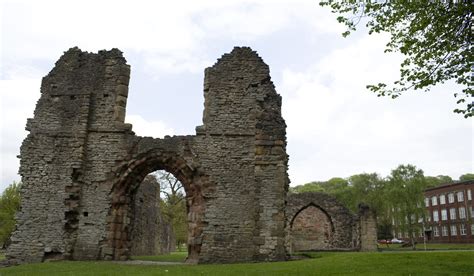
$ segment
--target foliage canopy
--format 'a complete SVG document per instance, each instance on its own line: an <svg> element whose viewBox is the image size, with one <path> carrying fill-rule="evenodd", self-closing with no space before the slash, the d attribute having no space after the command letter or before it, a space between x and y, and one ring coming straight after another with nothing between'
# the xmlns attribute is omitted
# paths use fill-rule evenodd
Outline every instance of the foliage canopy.
<svg viewBox="0 0 474 276"><path fill-rule="evenodd" d="M454 112L463 114L465 118L474 116L473 63L473 48L471 44L472 18L474 7L474 2L469 0L447 1L430 1L426 0L412 1L342 1L322 0L319 5L331 7L333 13L342 14L336 19L341 23L345 24L349 29L343 33L343 37L356 30L356 26L364 19L370 35L374 33L387 32L391 35L391 40L387 43L385 52L401 52L405 57L400 67L400 78L390 87L383 83L368 85L367 88L379 96L389 96L395 99L404 92L412 89L429 91L431 87L449 80L454 80L463 87L461 91L454 92L458 106Z"/></svg>
<svg viewBox="0 0 474 276"><path fill-rule="evenodd" d="M19 210L20 206L20 190L21 184L14 182L9 186L7 187L0 197L0 246L5 245L8 241L15 227L15 213Z"/></svg>

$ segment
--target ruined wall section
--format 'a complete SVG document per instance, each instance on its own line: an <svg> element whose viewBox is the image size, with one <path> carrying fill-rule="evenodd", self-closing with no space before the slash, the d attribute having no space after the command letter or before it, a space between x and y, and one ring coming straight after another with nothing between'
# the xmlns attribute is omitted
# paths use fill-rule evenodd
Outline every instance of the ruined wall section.
<svg viewBox="0 0 474 276"><path fill-rule="evenodd" d="M289 252L293 252L292 243L292 226L298 214L310 206L316 207L325 212L329 219L331 224L332 231L325 249L336 250L359 250L360 237L359 230L358 217L353 214L333 197L327 194L316 192L307 192L309 193L289 194L287 198L286 214L287 224L287 246Z"/></svg>
<svg viewBox="0 0 474 276"><path fill-rule="evenodd" d="M377 251L377 220L374 211L370 209L367 205L363 204L359 204L359 212L358 216L359 218L359 222L360 244L359 246L361 251Z"/></svg>
<svg viewBox="0 0 474 276"><path fill-rule="evenodd" d="M291 247L293 251L325 250L330 249L330 242L333 231L331 221L327 214L317 207L311 205L302 210L296 215L291 228Z"/></svg>
<svg viewBox="0 0 474 276"><path fill-rule="evenodd" d="M286 256L284 241L284 219L285 193L288 187L285 123L281 116L281 100L270 79L268 67L251 48L241 47L223 56L213 67L206 69L204 90L205 98L204 125L196 128L196 136L180 136L157 139L135 136L130 125L124 123L130 69L120 51L115 49L94 54L82 52L78 48L71 49L63 55L49 75L43 80L41 97L36 108L34 120L28 120L29 135L22 145L20 171L23 183L22 208L18 216L18 226L7 254L8 259L23 262L33 262L52 258L124 260L130 256L134 192L146 175L161 168L174 174L184 185L188 210L189 235L188 244L188 261L197 263L238 262L265 260L284 260Z"/></svg>
<svg viewBox="0 0 474 276"><path fill-rule="evenodd" d="M231 53L223 55L214 66L206 69L204 87L205 107L203 119L204 125L196 128L197 134L194 147L203 168L208 173L210 183L215 183L215 188L207 190L204 194L206 201L205 226L202 243L200 263L266 260L281 260L285 259L284 236L284 192L288 184L285 165L288 158L283 148L286 144L285 135L285 125L280 113L281 101L270 80L269 68L255 52L246 47L235 47Z"/></svg>
<svg viewBox="0 0 474 276"><path fill-rule="evenodd" d="M20 172L23 184L22 195L22 208L18 215L18 226L6 255L11 259L21 261L39 261L50 258L67 258L71 257L79 223L79 206L82 192L83 180L81 172L84 166L87 145L89 141L88 132L92 122L91 115L97 112L96 108L98 95L107 89L108 84L105 72L107 63L120 57L124 64L124 60L118 50L96 54L83 52L76 48L71 48L60 58L51 72L43 79L41 87L41 97L38 102L33 119L28 119L26 128L30 133L23 143L21 149L21 161ZM116 98L112 95L104 104L113 113Z"/></svg>
<svg viewBox="0 0 474 276"><path fill-rule="evenodd" d="M130 67L119 50L114 49L110 51L99 51L98 55L100 59L96 66L94 74L99 78L102 85L100 89L92 94L91 103L91 109L89 113L89 121L87 143L84 147L83 165L77 173L81 183L81 195L78 208L78 228L74 242L73 259L90 260L95 260L104 255L101 242L107 238L106 219L110 209L111 196L110 194L113 184L112 178L114 174L114 169L129 156L129 152L136 139L135 135L131 130L132 126L124 122L130 72Z"/></svg>
<svg viewBox="0 0 474 276"><path fill-rule="evenodd" d="M170 253L170 249L175 246L174 235L171 231L170 223L163 217L160 206L160 185L154 176L148 175L142 182L133 195L131 240L132 240L131 251L131 255L136 256L153 255L166 254Z"/></svg>

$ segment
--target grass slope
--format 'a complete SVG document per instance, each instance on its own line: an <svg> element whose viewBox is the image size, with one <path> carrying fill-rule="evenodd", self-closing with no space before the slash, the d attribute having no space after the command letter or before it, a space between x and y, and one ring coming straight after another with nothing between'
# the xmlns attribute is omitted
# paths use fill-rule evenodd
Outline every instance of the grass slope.
<svg viewBox="0 0 474 276"><path fill-rule="evenodd" d="M172 262L184 262L186 258L188 253L186 252L173 252L170 254L163 255L149 256L134 256L133 255L132 260L138 260L153 261Z"/></svg>
<svg viewBox="0 0 474 276"><path fill-rule="evenodd" d="M426 249L429 250L463 250L470 249L474 250L474 244L472 243L465 243L461 244L447 243L443 244L437 243L427 243L426 245ZM379 249L384 251L389 250L389 251L394 250L398 250L411 251L414 250L410 247L403 247L399 244L391 244L387 247L386 245L379 244L378 247ZM424 250L425 248L423 243L419 243L416 247L416 250Z"/></svg>
<svg viewBox="0 0 474 276"><path fill-rule="evenodd" d="M66 261L24 265L0 269L0 275L116 275L240 275L379 275L472 275L474 271L474 252L450 251L452 252L399 252L381 253L377 252L367 253L307 253L315 258L298 261L244 264L216 265L183 265L161 266L127 265L108 262L74 262Z"/></svg>

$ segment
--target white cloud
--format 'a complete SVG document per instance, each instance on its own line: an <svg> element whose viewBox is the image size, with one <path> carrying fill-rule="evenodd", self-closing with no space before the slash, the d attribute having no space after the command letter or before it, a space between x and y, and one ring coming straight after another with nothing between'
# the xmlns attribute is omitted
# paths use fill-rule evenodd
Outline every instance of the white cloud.
<svg viewBox="0 0 474 276"><path fill-rule="evenodd" d="M282 30L304 26L317 33L343 32L344 27L336 22L332 16L327 16L328 11L318 7L317 3L309 0L289 1L219 1L215 0L199 1L184 0L178 1L98 1L86 0L73 4L67 1L6 1L2 3L3 15L2 21L3 53L2 61L7 69L19 63L28 63L34 60L46 59L52 61L57 60L61 52L75 46L88 51L96 52L101 49L119 48L124 51L132 51L145 54L151 75L161 72L176 73L186 71L195 72L216 57L209 57L209 47L213 47L213 40L231 41L237 45L251 44L256 40Z"/></svg>
<svg viewBox="0 0 474 276"><path fill-rule="evenodd" d="M22 140L26 137L28 133L25 128L27 118L33 117L34 106L40 95L39 89L40 85L40 79L21 79L17 80L0 80L0 149L1 153L0 162L0 192L14 181L19 181L21 177L17 174L19 166L19 159L17 158Z"/></svg>
<svg viewBox="0 0 474 276"><path fill-rule="evenodd" d="M127 115L125 122L133 124L133 130L137 136L145 136L157 138L162 138L166 135L172 136L175 132L173 129L165 125L165 123L161 121L147 121L142 117L138 115Z"/></svg>
<svg viewBox="0 0 474 276"><path fill-rule="evenodd" d="M385 176L398 165L409 163L419 166L427 175L448 174L456 178L461 174L472 171L472 121L464 120L458 115L453 114L454 102L451 91L459 88L452 84L437 88L428 94L417 92L405 95L398 99L378 98L372 93L365 89L365 84L377 82L391 82L397 78L400 58L382 53L386 38L382 36L366 36L352 41L351 45L335 49L320 61L314 61L314 67L301 71L283 70L282 81L279 91L283 96L283 114L287 122L290 160L290 177L293 186L315 180L324 180L337 176L344 177L363 172L378 172Z"/></svg>

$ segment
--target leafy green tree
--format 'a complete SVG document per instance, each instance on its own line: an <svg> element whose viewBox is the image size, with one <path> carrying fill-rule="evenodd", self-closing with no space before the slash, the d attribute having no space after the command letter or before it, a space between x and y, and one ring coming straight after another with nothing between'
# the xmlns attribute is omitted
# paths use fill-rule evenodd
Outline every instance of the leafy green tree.
<svg viewBox="0 0 474 276"><path fill-rule="evenodd" d="M175 235L178 250L180 250L182 245L187 243L188 232L187 209L183 186L181 182L169 172L163 171L157 171L154 175L160 184L160 193L162 194L163 198L160 203L161 210L167 219L171 224Z"/></svg>
<svg viewBox="0 0 474 276"><path fill-rule="evenodd" d="M453 181L453 179L449 176L441 175L439 175L435 177L431 176L426 176L425 178L427 186L427 188L435 187L443 184L452 183Z"/></svg>
<svg viewBox="0 0 474 276"><path fill-rule="evenodd" d="M473 85L472 70L474 63L472 44L472 17L474 9L474 2L470 0L448 1L430 1L426 0L408 1L342 1L322 0L319 5L331 7L333 13L342 14L336 19L348 27L348 31L344 32L343 36L349 35L360 22L366 22L369 34L387 32L392 36L387 44L385 52L401 52L405 57L400 67L400 78L390 87L383 83L367 86L368 89L380 96L388 96L396 98L406 91L421 89L427 91L433 86L449 80L454 80L463 87L461 91L454 92L457 102L461 106L453 111L463 114L465 118L474 116Z"/></svg>
<svg viewBox="0 0 474 276"><path fill-rule="evenodd" d="M423 193L426 188L426 181L424 177L423 171L418 169L412 165L400 165L394 171L393 169L388 179L386 190L389 207L392 216L396 222L399 231L407 233L411 240L414 250L416 245L415 238L417 232L422 231L422 226L419 222L419 219L425 219L426 213L424 205L424 198Z"/></svg>
<svg viewBox="0 0 474 276"><path fill-rule="evenodd" d="M461 181L474 180L474 173L467 173L465 174L460 176L459 179Z"/></svg>
<svg viewBox="0 0 474 276"><path fill-rule="evenodd" d="M370 174L364 173L349 177L349 182L353 190L354 203L353 209L357 208L359 203L364 203L368 205L371 209L381 212L384 208L386 200L385 201L384 194L385 182L378 174L374 173Z"/></svg>
<svg viewBox="0 0 474 276"><path fill-rule="evenodd" d="M0 198L0 247L6 246L11 235L15 227L15 213L19 210L20 206L20 190L21 184L19 183L13 182L2 194Z"/></svg>
<svg viewBox="0 0 474 276"><path fill-rule="evenodd" d="M301 185L298 185L294 187L290 187L289 191L291 192L289 193L295 193L314 192L325 192L324 188L320 184L324 182L318 182L314 181L316 182L312 182Z"/></svg>

